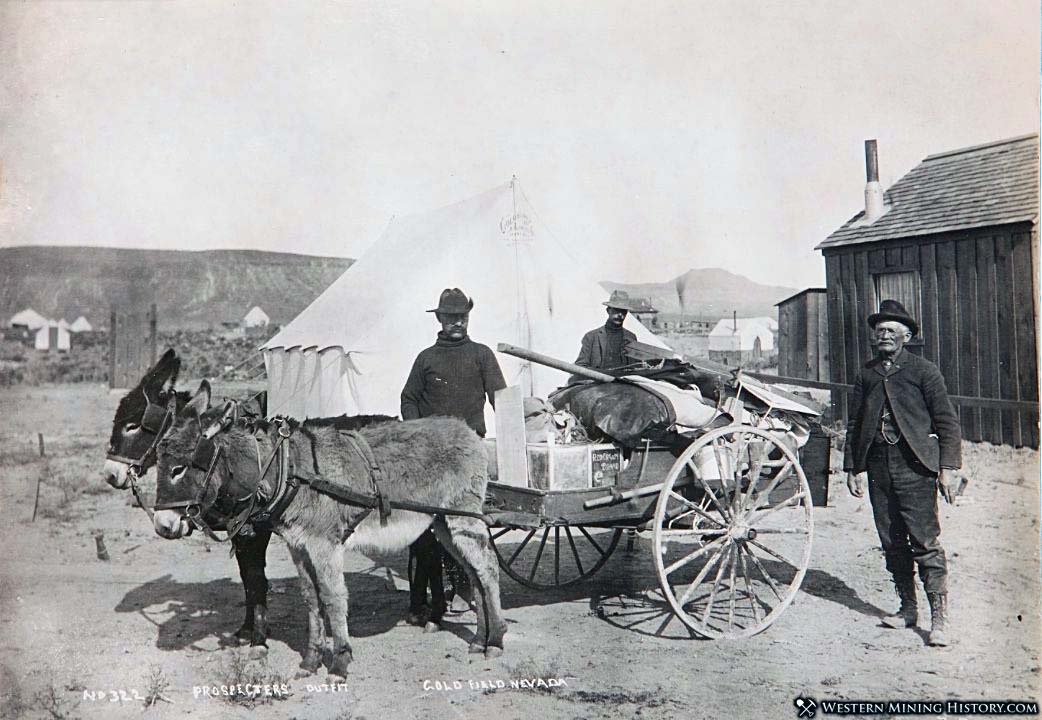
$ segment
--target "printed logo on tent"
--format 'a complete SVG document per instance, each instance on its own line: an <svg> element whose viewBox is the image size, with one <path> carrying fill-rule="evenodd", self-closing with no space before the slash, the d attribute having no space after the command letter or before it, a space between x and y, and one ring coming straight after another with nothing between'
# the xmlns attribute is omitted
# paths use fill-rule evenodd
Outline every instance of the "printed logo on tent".
<svg viewBox="0 0 1042 720"><path fill-rule="evenodd" d="M500 230L508 239L514 242L529 241L534 239L535 233L531 219L525 214L518 213L501 218L500 223Z"/></svg>

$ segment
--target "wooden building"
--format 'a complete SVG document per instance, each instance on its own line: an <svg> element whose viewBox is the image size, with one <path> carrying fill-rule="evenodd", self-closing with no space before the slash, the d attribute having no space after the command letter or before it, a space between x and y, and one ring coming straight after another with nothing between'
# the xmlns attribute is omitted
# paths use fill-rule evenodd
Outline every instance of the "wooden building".
<svg viewBox="0 0 1042 720"><path fill-rule="evenodd" d="M783 300L775 305L778 309L778 375L817 381L829 381L826 288L809 288Z"/></svg>
<svg viewBox="0 0 1042 720"><path fill-rule="evenodd" d="M830 378L833 383L852 384L857 369L876 352L865 320L887 297L900 301L919 321L922 329L905 348L938 364L960 416L964 439L1038 448L1038 376L1036 343L1039 188L1039 138L1032 135L930 155L883 194L879 186L874 141L866 142L868 177L865 208L818 245L826 262ZM834 411L846 416L845 400Z"/></svg>

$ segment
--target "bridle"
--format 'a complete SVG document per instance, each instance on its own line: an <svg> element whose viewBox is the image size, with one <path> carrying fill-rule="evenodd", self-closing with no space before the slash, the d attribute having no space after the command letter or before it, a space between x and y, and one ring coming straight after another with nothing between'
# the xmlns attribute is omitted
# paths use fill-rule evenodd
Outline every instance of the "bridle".
<svg viewBox="0 0 1042 720"><path fill-rule="evenodd" d="M256 488L244 497L233 499L233 509L225 523L226 538L219 538L203 517L220 499L222 487L218 486L211 494L210 486L223 451L223 447L214 441L215 436L227 430L236 424L238 413L238 403L234 403L232 417L225 419L214 432L201 432L194 448L189 469L195 469L204 472L204 479L197 493L188 498L176 498L155 506L155 510L165 510L182 509L190 527L198 528L208 537L217 542L226 542L238 535L254 516L263 481L273 462L278 455L284 442L291 434L290 425L279 417L275 419L278 431L278 440L266 464L262 466L260 444L255 438L258 467L260 473ZM244 502L244 508L236 513L234 508ZM282 496L281 489L275 495Z"/></svg>
<svg viewBox="0 0 1042 720"><path fill-rule="evenodd" d="M126 465L128 482L137 502L152 520L153 513L142 498L137 482L143 470L155 463L158 443L172 423L174 415L174 407L165 407L156 403L152 403L143 388L142 393L146 401L146 407L139 426L141 431L153 436L152 441L149 446L139 458L133 458L112 452L112 445L105 458Z"/></svg>

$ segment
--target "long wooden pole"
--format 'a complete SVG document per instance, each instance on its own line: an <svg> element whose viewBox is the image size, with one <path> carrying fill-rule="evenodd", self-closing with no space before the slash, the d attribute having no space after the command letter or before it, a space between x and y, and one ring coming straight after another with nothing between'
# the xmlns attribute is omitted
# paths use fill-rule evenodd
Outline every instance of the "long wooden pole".
<svg viewBox="0 0 1042 720"><path fill-rule="evenodd" d="M44 472L46 472L46 463L38 474L34 503L33 513L31 522L35 522L37 514L40 493L40 489ZM38 439L39 451L41 458L45 457L44 439L42 433L38 433Z"/></svg>
<svg viewBox="0 0 1042 720"><path fill-rule="evenodd" d="M497 351L527 360L548 367L602 382L612 382L617 378L613 376L560 360L526 349L500 342L497 346Z"/></svg>

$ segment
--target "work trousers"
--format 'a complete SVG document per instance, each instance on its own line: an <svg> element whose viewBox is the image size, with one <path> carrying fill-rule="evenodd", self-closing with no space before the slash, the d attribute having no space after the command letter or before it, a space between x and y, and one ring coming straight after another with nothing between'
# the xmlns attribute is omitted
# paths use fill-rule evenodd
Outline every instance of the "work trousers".
<svg viewBox="0 0 1042 720"><path fill-rule="evenodd" d="M439 622L447 610L444 590L443 573L444 551L431 529L427 529L410 547L410 563L413 569L410 579L410 612L419 614L427 607L427 587L431 589L431 610L430 621Z"/></svg>
<svg viewBox="0 0 1042 720"><path fill-rule="evenodd" d="M916 565L926 593L947 592L947 566L945 553L939 541L940 529L936 475L920 463L903 439L895 445L876 443L871 446L867 458L869 493L876 527L885 556L887 568L897 584L913 580Z"/></svg>

